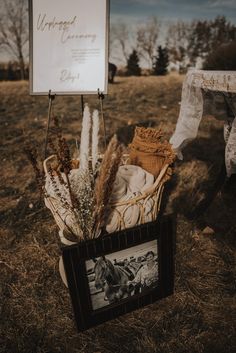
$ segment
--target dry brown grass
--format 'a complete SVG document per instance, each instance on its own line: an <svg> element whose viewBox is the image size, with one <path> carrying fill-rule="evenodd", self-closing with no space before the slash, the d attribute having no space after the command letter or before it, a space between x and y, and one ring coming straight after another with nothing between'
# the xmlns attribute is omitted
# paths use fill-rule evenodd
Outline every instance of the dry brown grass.
<svg viewBox="0 0 236 353"><path fill-rule="evenodd" d="M203 120L197 139L186 148L184 162L177 162L168 208L178 212L175 293L166 299L91 329L81 334L76 331L69 294L62 282L58 270L58 261L60 253L60 245L56 227L51 216L39 199L33 173L23 153L24 140L30 138L43 151L47 112L47 97L29 97L28 92L28 84L24 82L0 83L1 149L1 196L0 200L1 234L0 290L1 296L1 324L0 353L50 353L54 352L83 353L116 353L120 352L151 353L233 353L235 346L235 265L234 261L236 228L235 221L235 189L228 193L219 193L205 215L198 221L190 222L186 215L203 196L214 180L220 167L224 152L222 132L222 123L208 116ZM107 131L110 136L118 130L123 139L129 141L131 128L126 125L148 122L154 126L162 127L167 139L173 133L178 115L183 76L171 75L166 77L116 77L116 84L110 85L109 96L105 98L104 107ZM79 97L56 97L53 110L62 119L63 130L73 149L74 140L80 136L81 122L80 101ZM85 97L92 109L98 107L99 103L97 97ZM214 235L203 235L202 228L207 224L215 230Z"/></svg>

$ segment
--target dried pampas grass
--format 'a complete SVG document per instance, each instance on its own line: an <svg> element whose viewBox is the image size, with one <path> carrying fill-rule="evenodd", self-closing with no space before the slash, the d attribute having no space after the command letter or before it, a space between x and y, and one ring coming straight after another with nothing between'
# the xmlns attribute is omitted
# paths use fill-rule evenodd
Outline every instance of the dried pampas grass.
<svg viewBox="0 0 236 353"><path fill-rule="evenodd" d="M89 108L87 104L86 103L83 115L82 128L81 134L80 151L80 169L87 169L88 167L89 156L90 150L90 137L91 121L91 117Z"/></svg>
<svg viewBox="0 0 236 353"><path fill-rule="evenodd" d="M28 149L28 156L34 168L36 175L41 183L47 199L51 198L47 205L51 210L58 225L62 229L62 221L65 225L65 228L70 230L72 235L76 237L78 241L86 240L98 236L102 227L104 226L110 198L118 169L121 163L123 149L119 144L115 135L111 140L106 150L101 164L98 163L98 157L99 115L97 110L93 110L92 119L88 105L86 104L83 115L79 160L79 165L74 166L74 162L71 158L69 147L65 139L62 135L60 127L56 118L54 119L56 139L50 137L49 144L53 154L45 160L43 164L46 177L45 183L37 163L36 152L32 149ZM58 204L61 208L60 212L57 210ZM50 166L46 166L50 159ZM77 233L72 233L75 228ZM56 218L60 218L60 222Z"/></svg>
<svg viewBox="0 0 236 353"><path fill-rule="evenodd" d="M101 164L99 174L95 186L95 200L94 219L95 235L98 229L102 228L104 225L106 213L108 207L109 201L112 191L113 186L119 166L120 166L123 150L122 146L118 144L116 134L110 141L108 146L106 150Z"/></svg>
<svg viewBox="0 0 236 353"><path fill-rule="evenodd" d="M98 110L94 110L92 118L92 168L94 176L96 173L97 164L98 160L98 143L99 125L99 117Z"/></svg>

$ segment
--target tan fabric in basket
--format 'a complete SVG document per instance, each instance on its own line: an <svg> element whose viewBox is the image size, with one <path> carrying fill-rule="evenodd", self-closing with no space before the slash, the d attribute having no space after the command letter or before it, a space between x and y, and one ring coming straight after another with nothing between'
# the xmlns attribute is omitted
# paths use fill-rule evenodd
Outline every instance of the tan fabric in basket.
<svg viewBox="0 0 236 353"><path fill-rule="evenodd" d="M111 197L111 207L109 216L107 221L106 228L107 232L110 233L124 229L133 227L137 225L152 221L156 218L159 209L158 204L159 206L160 195L161 189L156 191L154 184L155 180L153 176L142 168L134 165L128 165L124 166L120 166L116 178ZM159 187L163 187L161 183Z"/></svg>
<svg viewBox="0 0 236 353"><path fill-rule="evenodd" d="M130 156L129 163L140 166L145 170L157 177L165 164L172 164L175 158L175 155L172 149L170 144L166 141L162 142L160 139L162 136L161 131L150 128L136 127L134 137L132 142L129 146L130 150Z"/></svg>
<svg viewBox="0 0 236 353"><path fill-rule="evenodd" d="M166 165L166 160L165 156L157 154L158 153L151 153L143 152L139 151L134 148L130 147L130 163L137 165L141 167L145 170L154 175L154 177L158 177L157 176L165 163Z"/></svg>

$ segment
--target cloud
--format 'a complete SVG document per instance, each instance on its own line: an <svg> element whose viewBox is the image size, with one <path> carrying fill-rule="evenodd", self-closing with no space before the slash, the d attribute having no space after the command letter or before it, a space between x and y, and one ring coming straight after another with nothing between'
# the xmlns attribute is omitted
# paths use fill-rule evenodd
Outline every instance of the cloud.
<svg viewBox="0 0 236 353"><path fill-rule="evenodd" d="M215 8L232 9L236 9L236 4L235 0L210 0L207 5L211 8Z"/></svg>
<svg viewBox="0 0 236 353"><path fill-rule="evenodd" d="M236 24L236 0L160 0L110 0L111 8L111 15L119 15L123 17L129 17L130 20L139 19L144 19L153 16L165 19L178 20L184 20L188 21L192 19L212 19L220 15L224 16L229 20Z"/></svg>
<svg viewBox="0 0 236 353"><path fill-rule="evenodd" d="M165 3L165 1L163 0L131 0L131 2L135 3L139 3L147 5L156 5Z"/></svg>
<svg viewBox="0 0 236 353"><path fill-rule="evenodd" d="M223 10L226 9L235 9L236 7L236 1L234 0L197 0L199 1L193 0L111 0L111 5L122 7L139 6L151 7L155 7L164 6L170 8L181 7L196 8L200 6L202 8L219 8Z"/></svg>
<svg viewBox="0 0 236 353"><path fill-rule="evenodd" d="M114 4L120 5L121 4L137 4L154 5L159 5L157 4L163 3L166 1L164 0L111 0L111 3Z"/></svg>

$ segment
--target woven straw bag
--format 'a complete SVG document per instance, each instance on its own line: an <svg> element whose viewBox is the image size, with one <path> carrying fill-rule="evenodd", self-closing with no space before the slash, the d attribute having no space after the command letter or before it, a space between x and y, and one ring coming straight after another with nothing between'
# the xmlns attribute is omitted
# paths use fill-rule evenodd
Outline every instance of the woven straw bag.
<svg viewBox="0 0 236 353"><path fill-rule="evenodd" d="M126 201L110 203L110 215L114 217L114 214L117 220L116 231L122 230L130 227L129 223L126 221L128 213L131 214L139 210L139 216L135 225L139 225L145 223L156 220L160 211L162 196L165 182L170 178L171 173L171 169L167 163L162 168L153 185L142 194ZM50 210L56 223L60 229L59 234L61 242L67 245L75 244L75 242L68 239L67 234L75 234L81 237L80 230L76 221L71 212L64 207L56 198L49 196L45 196L45 204ZM45 175L48 175L47 163L56 156L50 156L45 160L43 164ZM151 202L152 207L150 208L148 214L146 211ZM125 162L127 159L127 154L124 160Z"/></svg>

